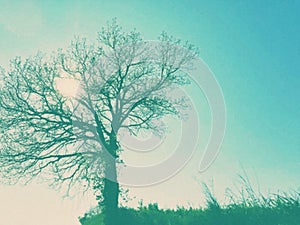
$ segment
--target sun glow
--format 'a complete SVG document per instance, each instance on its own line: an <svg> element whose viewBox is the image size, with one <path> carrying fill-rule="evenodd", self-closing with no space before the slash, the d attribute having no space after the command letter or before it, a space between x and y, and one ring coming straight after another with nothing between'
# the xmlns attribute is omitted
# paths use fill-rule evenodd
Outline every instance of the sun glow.
<svg viewBox="0 0 300 225"><path fill-rule="evenodd" d="M75 97L77 93L78 89L80 85L80 81L75 79L69 78L57 78L55 81L55 85L57 89L63 96L68 97Z"/></svg>

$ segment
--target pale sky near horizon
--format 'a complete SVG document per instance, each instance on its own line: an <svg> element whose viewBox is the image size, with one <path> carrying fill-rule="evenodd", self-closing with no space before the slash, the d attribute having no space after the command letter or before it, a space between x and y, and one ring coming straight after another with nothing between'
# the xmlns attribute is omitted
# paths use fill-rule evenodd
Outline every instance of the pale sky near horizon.
<svg viewBox="0 0 300 225"><path fill-rule="evenodd" d="M203 203L200 182L213 180L217 196L222 198L225 189L237 183L237 174L242 172L241 164L251 178L264 192L282 190L300 190L300 65L299 61L300 57L300 4L296 1L219 1L151 1L116 1L96 0L78 1L65 0L59 1L36 1L32 0L16 1L0 0L0 65L8 69L9 60L16 56L28 57L40 50L48 53L69 44L74 35L84 36L93 41L96 39L96 34L107 21L116 17L125 30L136 28L146 40L156 39L163 30L184 40L188 40L200 48L200 55L214 73L223 91L227 112L227 125L225 138L219 156L210 168L204 173L199 174L197 170L202 153L198 151L186 168L173 178L162 184L143 188L130 188L130 196L137 197L128 204L134 206L141 198L146 202L157 202L163 207L174 207L178 205L188 205L197 206ZM33 184L26 187L18 187L0 186L0 225L45 225L49 224L64 225L79 224L76 219L96 203L91 195L80 198L61 200L62 194L49 189L44 185ZM202 121L206 130L206 122Z"/></svg>

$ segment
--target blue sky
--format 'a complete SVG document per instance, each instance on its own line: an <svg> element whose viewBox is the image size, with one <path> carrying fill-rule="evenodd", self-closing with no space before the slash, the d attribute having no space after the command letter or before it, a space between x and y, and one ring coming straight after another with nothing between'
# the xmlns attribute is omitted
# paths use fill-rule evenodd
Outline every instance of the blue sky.
<svg viewBox="0 0 300 225"><path fill-rule="evenodd" d="M96 37L96 32L109 20L116 16L121 25L128 30L135 28L142 33L145 39L154 39L164 30L171 34L184 40L188 40L200 48L200 56L209 66L218 80L223 92L227 108L227 127L224 142L219 156L211 168L205 174L199 174L195 171L198 154L190 165L176 177L164 184L148 188L131 190L132 195L151 201L157 201L162 205L171 206L190 203L198 205L198 193L201 189L196 181L213 179L221 195L225 187L233 183L237 173L241 172L240 164L251 174L258 177L260 185L266 189L300 189L300 106L299 102L300 94L300 14L300 5L298 1L158 1L91 1L8 1L0 0L0 64L7 68L9 59L17 55L26 56L33 54L39 50L50 52L60 47L65 47L75 35L85 36L93 41ZM166 192L172 197L167 199Z"/></svg>

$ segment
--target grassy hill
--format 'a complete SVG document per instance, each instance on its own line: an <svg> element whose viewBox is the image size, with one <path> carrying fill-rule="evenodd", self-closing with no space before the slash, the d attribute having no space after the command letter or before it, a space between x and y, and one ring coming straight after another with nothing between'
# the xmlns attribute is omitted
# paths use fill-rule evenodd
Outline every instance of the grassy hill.
<svg viewBox="0 0 300 225"><path fill-rule="evenodd" d="M137 209L127 208L120 208L121 224L128 225L243 225L300 225L300 193L296 192L290 193L283 193L273 194L267 197L266 197L261 194L256 194L250 186L241 191L238 198L231 191L229 197L231 201L229 204L221 206L220 204L206 185L204 187L206 198L206 207L197 209L190 208L188 209L179 207L175 210L167 209L159 209L158 204L151 204L147 206L141 206ZM102 216L100 210L93 210L80 218L81 225L102 225Z"/></svg>

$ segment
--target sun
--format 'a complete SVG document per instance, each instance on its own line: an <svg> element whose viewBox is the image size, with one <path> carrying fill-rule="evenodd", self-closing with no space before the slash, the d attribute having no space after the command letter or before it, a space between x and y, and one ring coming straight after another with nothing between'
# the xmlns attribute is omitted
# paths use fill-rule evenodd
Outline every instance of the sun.
<svg viewBox="0 0 300 225"><path fill-rule="evenodd" d="M78 89L80 85L80 81L72 78L68 78L62 77L64 78L56 78L55 81L55 86L56 88L63 96L68 97L75 97L77 93Z"/></svg>

